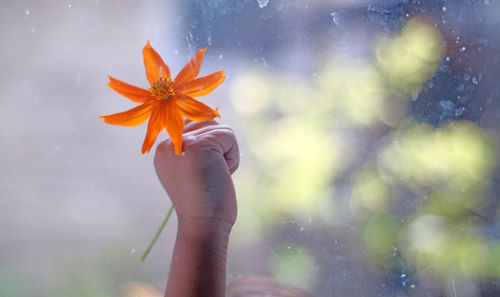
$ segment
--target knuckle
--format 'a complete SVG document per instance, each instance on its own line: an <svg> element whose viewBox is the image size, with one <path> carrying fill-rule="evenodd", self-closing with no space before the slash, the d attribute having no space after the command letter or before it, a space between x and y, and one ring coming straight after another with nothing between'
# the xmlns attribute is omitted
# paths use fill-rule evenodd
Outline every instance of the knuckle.
<svg viewBox="0 0 500 297"><path fill-rule="evenodd" d="M169 151L173 150L173 144L171 140L169 139L167 139L162 141L157 145L154 160L155 164L156 163L161 159L168 155Z"/></svg>
<svg viewBox="0 0 500 297"><path fill-rule="evenodd" d="M232 138L232 139L236 139L236 137L234 132L228 125L228 128L220 129L218 131L221 135Z"/></svg>
<svg viewBox="0 0 500 297"><path fill-rule="evenodd" d="M170 139L166 139L162 141L161 141L157 147L157 155L158 153L162 154L168 151L169 147L172 146L172 141Z"/></svg>
<svg viewBox="0 0 500 297"><path fill-rule="evenodd" d="M233 129L228 125L222 124L217 126L219 127L217 128L225 129L230 131L233 132Z"/></svg>

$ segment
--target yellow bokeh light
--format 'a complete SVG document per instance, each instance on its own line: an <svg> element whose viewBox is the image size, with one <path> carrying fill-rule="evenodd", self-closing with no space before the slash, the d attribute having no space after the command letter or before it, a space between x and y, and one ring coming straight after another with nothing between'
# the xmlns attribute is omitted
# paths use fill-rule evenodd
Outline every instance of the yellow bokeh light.
<svg viewBox="0 0 500 297"><path fill-rule="evenodd" d="M454 122L437 129L424 124L416 124L404 127L393 135L393 141L382 152L379 164L386 177L388 173L395 178L402 179L409 187L415 190L430 186L438 187L442 189L446 188L456 191L471 191L490 172L495 160L493 146L487 136L474 124L470 122Z"/></svg>
<svg viewBox="0 0 500 297"><path fill-rule="evenodd" d="M373 217L366 225L363 231L363 241L366 247L370 249L373 253L386 253L392 251L394 246L396 245L400 226L399 225L396 218L394 216L387 214L381 214Z"/></svg>
<svg viewBox="0 0 500 297"><path fill-rule="evenodd" d="M231 98L233 106L236 112L244 116L250 116L255 115L263 111L267 105L271 103L271 86L269 82L270 77L265 72L257 70L251 70L237 76L234 82L231 86Z"/></svg>
<svg viewBox="0 0 500 297"><path fill-rule="evenodd" d="M306 288L310 286L310 282L314 277L316 268L316 264L312 256L306 249L295 246L283 246L276 251L273 256L270 263L270 268L271 272L276 279L302 288Z"/></svg>
<svg viewBox="0 0 500 297"><path fill-rule="evenodd" d="M437 69L440 61L443 57L444 53L444 40L439 30L422 18L416 17L409 20L403 29L401 35L394 37L390 36L386 36L379 39L376 46L376 53L379 66L387 76L391 84L408 94L415 91L419 91L424 83L430 78Z"/></svg>
<svg viewBox="0 0 500 297"><path fill-rule="evenodd" d="M319 95L321 99L318 102L320 109L325 113L334 113L355 124L362 125L368 125L377 120L383 109L383 105L386 94L385 87L380 75L376 68L368 61L356 61L347 57L334 57L329 60L322 73L318 77L317 82L320 88Z"/></svg>
<svg viewBox="0 0 500 297"><path fill-rule="evenodd" d="M390 195L389 187L380 177L376 171L372 170L367 170L357 173L353 179L352 186L352 195L350 201L351 209L355 212L366 210L373 213L390 210L392 201Z"/></svg>
<svg viewBox="0 0 500 297"><path fill-rule="evenodd" d="M337 170L341 153L331 134L315 129L315 124L294 117L276 123L260 136L259 143L255 143L252 147L254 153L260 162L266 169L270 182L268 186L268 194L266 199L270 199L276 203L275 207L283 211L302 214L304 216L310 216L318 210L318 206L332 179Z"/></svg>

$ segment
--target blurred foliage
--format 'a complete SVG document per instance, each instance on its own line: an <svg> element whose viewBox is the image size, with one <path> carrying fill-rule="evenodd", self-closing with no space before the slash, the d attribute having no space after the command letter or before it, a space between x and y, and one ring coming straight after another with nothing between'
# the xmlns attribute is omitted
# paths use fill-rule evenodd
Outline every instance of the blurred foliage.
<svg viewBox="0 0 500 297"><path fill-rule="evenodd" d="M499 277L498 270L500 260L498 252L498 242L488 241L479 234L474 234L464 228L464 224L458 224L451 219L442 216L432 215L420 215L411 221L407 227L407 232L404 233L404 245L407 253L407 257L414 259L417 263L417 267L424 268L428 266L440 274L465 279L473 277L475 278L484 277Z"/></svg>
<svg viewBox="0 0 500 297"><path fill-rule="evenodd" d="M444 52L444 42L440 32L431 23L426 21L423 17L414 17L408 21L400 34L396 36L385 36L379 39L375 50L378 64L385 76L389 79L390 85L395 87L407 93L418 92L437 69Z"/></svg>
<svg viewBox="0 0 500 297"><path fill-rule="evenodd" d="M374 123L379 120L383 115L383 111L388 103L386 100L387 92L383 79L375 66L367 61L360 61L354 60L348 57L338 56L330 59L317 79L318 91L318 108L321 112L325 120L333 119L332 115L339 116L353 124L364 125L369 125Z"/></svg>
<svg viewBox="0 0 500 297"><path fill-rule="evenodd" d="M389 211L392 209L393 203L391 200L390 187L381 177L376 170L370 169L365 170L361 170L354 174L351 184L352 188L352 195L349 200L351 211L356 214L357 217L365 217L365 215L371 215L374 213Z"/></svg>
<svg viewBox="0 0 500 297"><path fill-rule="evenodd" d="M294 284L300 287L307 287L313 278L315 273L315 264L313 258L306 249L295 246L282 246L276 250L270 262L270 269L273 275L277 280Z"/></svg>
<svg viewBox="0 0 500 297"><path fill-rule="evenodd" d="M482 181L489 176L490 171L495 164L495 150L488 138L476 125L470 122L452 122L438 129L433 128L424 124L415 124L404 126L394 133L392 143L382 150L379 165L384 173L398 179L404 179L404 183L416 191L430 187L448 191L474 189L481 186Z"/></svg>
<svg viewBox="0 0 500 297"><path fill-rule="evenodd" d="M313 219L325 226L335 226L344 221L359 227L359 240L366 248L368 258L372 260L381 255L394 256L397 250L408 263L414 263L416 268L441 274L475 278L499 276L500 243L485 238L475 230L483 223L475 211L483 201L487 183L496 164L496 145L490 136L470 121L451 121L438 128L409 120L406 115L410 98L420 91L438 68L444 55L444 40L439 30L422 17L411 18L399 34L376 37L373 60L361 60L343 56L334 56L320 62L324 69L310 80L285 73L272 73L265 69L251 69L239 76L232 85L233 105L241 120L249 153L242 158L241 168L236 180L241 212L235 232L238 239L254 233L254 240L280 224L287 217L298 224ZM311 260L305 246L298 252L279 248L271 258L271 274L300 286L305 276L304 271L313 271L318 264ZM389 128L385 141L364 159L367 148L360 147L350 131L362 129L367 133L381 127ZM369 261L373 266L401 265L401 257L379 257L380 261ZM350 191L337 191L337 179L349 175ZM401 204L411 205L402 212Z"/></svg>
<svg viewBox="0 0 500 297"><path fill-rule="evenodd" d="M363 233L363 241L367 248L376 253L387 253L391 252L396 244L398 236L399 228L399 224L395 216L388 214L381 214L372 217L366 224ZM383 257L381 261L386 261Z"/></svg>

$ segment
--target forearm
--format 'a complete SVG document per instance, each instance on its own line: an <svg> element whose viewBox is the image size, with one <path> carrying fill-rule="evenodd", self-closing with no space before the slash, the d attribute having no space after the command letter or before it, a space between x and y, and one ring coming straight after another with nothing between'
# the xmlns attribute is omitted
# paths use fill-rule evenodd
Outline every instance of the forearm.
<svg viewBox="0 0 500 297"><path fill-rule="evenodd" d="M221 297L225 296L226 284L226 262L228 242L232 224L224 222L222 223L212 224L208 223L198 224L195 228L179 225L165 296L168 297Z"/></svg>

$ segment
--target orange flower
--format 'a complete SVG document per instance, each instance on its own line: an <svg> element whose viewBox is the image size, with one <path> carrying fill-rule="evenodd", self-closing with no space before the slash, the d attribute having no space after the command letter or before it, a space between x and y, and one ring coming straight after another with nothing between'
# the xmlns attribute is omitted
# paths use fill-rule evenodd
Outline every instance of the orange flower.
<svg viewBox="0 0 500 297"><path fill-rule="evenodd" d="M173 143L177 156L182 154L182 134L184 126L184 118L194 121L210 120L219 116L218 108L214 110L208 106L192 98L208 94L225 80L225 70L195 79L198 76L206 48L199 50L178 74L174 80L171 79L169 68L163 61L159 54L151 47L149 41L143 50L147 78L151 86L148 90L127 84L110 76L108 86L115 91L140 105L127 111L99 117L107 124L126 126L136 126L142 124L149 118L147 133L142 148L142 154L149 152L155 142L159 132L165 128Z"/></svg>

